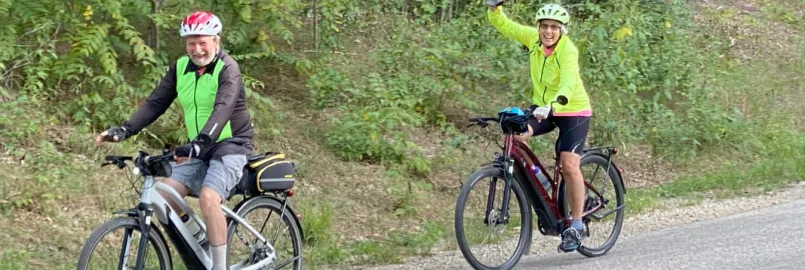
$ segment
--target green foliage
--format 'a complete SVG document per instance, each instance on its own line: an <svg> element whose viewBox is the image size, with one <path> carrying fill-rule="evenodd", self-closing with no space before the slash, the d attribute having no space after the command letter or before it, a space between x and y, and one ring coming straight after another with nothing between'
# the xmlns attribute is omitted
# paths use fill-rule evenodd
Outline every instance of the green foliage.
<svg viewBox="0 0 805 270"><path fill-rule="evenodd" d="M331 63L344 63L330 68L321 68L309 78L308 83L310 104L315 108L331 108L346 111L334 124L327 134L327 145L338 155L350 160L391 161L408 164L414 173L426 174L431 170L424 159L406 153L417 152L416 143L407 140L407 132L426 123L448 130L453 128L448 113L465 114L467 109L475 109L487 105L477 100L490 98L485 89L481 87L482 82L500 76L488 67L500 66L501 62L515 63L513 60L499 59L490 60L484 50L473 50L467 48L482 46L471 38L489 30L476 27L472 19L459 19L464 23L444 24L429 31L422 27L430 24L430 20L409 22L404 13L386 19L392 24L412 23L418 27L398 27L394 34L384 39L388 46L380 46L368 56L369 63L351 63L345 58L333 57ZM514 68L508 75L519 71Z"/></svg>
<svg viewBox="0 0 805 270"><path fill-rule="evenodd" d="M308 262L339 262L343 260L346 255L337 245L338 239L332 234L331 221L333 214L333 208L331 204L325 202L320 204L315 202L307 201L303 201L300 208L301 212L305 216L301 219L301 223L305 238L303 241L305 248L305 252Z"/></svg>
<svg viewBox="0 0 805 270"><path fill-rule="evenodd" d="M450 132L468 115L492 112L502 106L527 105L521 93L531 90L526 54L517 43L501 36L487 21L485 6L442 0L404 1L316 1L262 1L246 0L222 2L189 1L156 7L141 1L6 1L0 1L0 10L9 13L10 18L0 23L0 44L9 49L0 52L0 97L20 96L44 107L50 123L74 123L101 130L126 120L163 76L171 62L183 53L181 40L176 37L176 26L184 14L197 9L213 10L224 20L224 46L241 64L246 91L261 126L258 130L280 136L282 112L262 113L276 108L275 98L265 91L270 82L291 70L307 83L303 99L313 109L337 112L323 138L327 147L343 159L406 165L410 172L426 177L434 165L421 154L420 143L410 140L410 133L429 125ZM635 0L590 1L559 1L573 13L569 36L579 46L583 80L593 102L592 145L648 142L658 154L681 158L695 157L701 150L739 144L739 132L750 123L745 113L722 100L719 95L732 95L713 79L733 64L717 57L730 49L726 43L698 35L693 28L689 4L680 0L639 1ZM135 139L159 145L183 141L181 111L174 105L160 120ZM534 25L533 16L541 1L517 1L504 5L509 18L526 25ZM797 4L773 4L761 9L766 17L795 26L803 17L786 9ZM26 126L2 131L10 137L4 143L8 149L23 141L24 135L36 133L42 121L35 121ZM345 54L300 56L298 46ZM314 33L299 31L315 23Z"/></svg>
<svg viewBox="0 0 805 270"><path fill-rule="evenodd" d="M783 23L800 30L805 30L805 14L802 14L801 10L805 9L805 2L799 1L793 1L782 3L777 1L761 0L761 11L766 18L771 21Z"/></svg>
<svg viewBox="0 0 805 270"><path fill-rule="evenodd" d="M421 179L462 177L480 162L473 157L496 149L492 139L482 138L485 145L470 146L479 136L463 129L468 117L492 114L502 107L528 105L523 93L531 90L527 53L519 44L500 35L487 21L486 8L480 1L420 0L304 0L164 1L155 9L150 1L121 0L27 1L0 0L0 11L9 18L0 22L0 121L0 144L5 155L15 158L26 157L27 168L7 175L25 180L0 182L0 213L23 211L48 215L61 211L58 200L73 200L83 182L63 181L85 175L98 164L86 161L85 153L93 153L89 134L125 121L152 91L174 60L185 53L177 28L182 17L192 10L213 10L224 22L223 47L239 62L259 143L273 139L288 150L315 157L319 148L300 145L304 139L281 138L294 117L319 117L315 134L333 154L345 160L385 164L388 172L386 216L402 219L418 218L434 210L421 208L437 186L454 180L440 179L434 184ZM693 23L689 0L568 0L560 1L573 13L569 36L579 48L582 76L594 107L591 145L649 143L657 156L691 161L705 153L726 157L725 168L714 175L685 178L658 188L638 190L626 198L634 209L644 209L660 203L658 199L714 189L739 192L754 186L775 187L804 176L798 150L805 146L794 117L803 113L798 102L783 100L802 88L803 52L773 52L798 60L758 58L747 63L734 60L729 40L709 36ZM303 201L301 209L307 260L316 263L397 262L405 255L426 254L446 233L436 222L389 233L373 240L348 243L334 233L335 217L352 209ZM763 26L770 20L801 30L804 20L795 1L748 0L764 4L758 13L747 17L739 8L726 8L714 13L754 27ZM178 104L134 139L140 145L160 146L183 142L182 117ZM534 25L533 14L545 1L507 1L505 8L510 18L525 25ZM44 261L57 270L63 258L42 258L33 255L51 252L6 252L0 261L16 269L20 260ZM556 133L528 142L532 149L550 151ZM328 181L314 168L300 168L311 173L309 189ZM76 225L72 214L63 221L48 221L86 230L87 224ZM102 210L120 202L111 196L99 198ZM496 136L501 140L494 127L485 131ZM56 246L48 242L34 246Z"/></svg>
<svg viewBox="0 0 805 270"><path fill-rule="evenodd" d="M174 26L190 9L214 9L224 22L224 47L241 63L247 95L261 108L274 108L272 98L260 91L266 87L267 71L288 66L307 78L307 102L312 108L338 110L340 115L325 134L326 146L344 159L407 164L413 173L428 174L427 161L417 157L418 145L408 139L408 133L427 124L449 131L468 114L527 103L519 94L531 88L526 62L527 56L516 43L503 37L488 24L483 7L448 1L434 0L411 3L400 1L320 1L315 5L317 46L335 51L372 44L372 52L354 60L340 54L322 58L300 57L277 49L293 44L296 36L305 36L300 31L314 10L311 2L277 1L252 5L260 1L235 1L209 4L194 1L156 8L138 1L80 1L71 2L47 1L40 6L22 2L4 2L1 6L20 18L2 23L3 36L16 36L24 29L30 29L18 40L3 38L4 44L25 44L0 54L7 74L4 85L17 85L16 92L44 101L59 121L86 124L101 130L127 119L166 72L168 64L184 52ZM581 1L563 3L574 13L570 36L580 49L583 78L592 98L595 114L592 144L619 144L637 141L651 141L657 151L670 151L674 145L689 145L687 157L724 138L708 130L727 130L737 117L731 110L713 105L712 85L701 84L713 75L698 69L713 58L689 49L696 40L689 34L688 6L681 0L665 0L647 6L636 0L621 0L601 2ZM136 138L158 144L181 142L184 134L174 127L182 125L180 109L173 107L154 125ZM521 1L505 5L511 19L533 26L533 13L540 5L535 1ZM268 128L270 134L280 134L280 128ZM156 25L158 40L148 30ZM5 87L1 94L11 96Z"/></svg>
<svg viewBox="0 0 805 270"><path fill-rule="evenodd" d="M335 33L325 46L342 50L345 44L355 45L353 40L368 38L377 44L367 58L328 57L321 60L329 67L318 69L308 80L309 104L316 109L336 109L344 112L327 134L329 147L338 155L350 160L390 160L406 164L405 149L416 149L416 142L404 142L404 130L383 130L379 119L396 119L406 115L420 117L429 124L447 130L457 121L449 116L497 109L502 106L523 105L528 101L519 93L530 91L530 78L527 68L527 57L519 45L496 32L488 23L484 7L452 7L450 1L421 1L411 5L401 5L397 2L340 1L319 7L324 21ZM679 159L689 159L706 149L720 148L724 144L736 144L740 139L736 134L748 121L740 111L721 101L726 93L714 81L729 64L718 57L730 49L725 42L698 34L695 30L688 3L680 0L643 1L635 0L567 1L561 2L573 13L569 36L579 48L583 79L594 107L590 145L620 145L635 142L651 143L656 154ZM504 5L508 16L521 24L534 25L533 14L541 5L536 1L518 1ZM367 110L378 112L392 107L394 116L365 119L359 115ZM367 34L367 29L393 29L380 36ZM384 25L372 28L365 18L373 19ZM452 13L444 19L437 15L444 8ZM779 11L779 6L771 6L764 10ZM384 18L375 17L379 11ZM693 50L704 47L709 50Z"/></svg>
<svg viewBox="0 0 805 270"><path fill-rule="evenodd" d="M315 245L319 242L325 242L329 236L330 232L330 224L333 213L332 205L326 203L320 204L322 205L311 203L302 204L301 209L305 216L302 219L303 234L305 235L304 243L311 245Z"/></svg>
<svg viewBox="0 0 805 270"><path fill-rule="evenodd" d="M30 101L27 97L23 96L14 101L5 103L0 103L0 109L3 113L3 117L0 117L0 144L12 154L21 155L21 153L17 152L15 146L23 144L30 145L36 142L34 135L42 133L43 128L46 124L47 118L40 112L28 110L28 108L36 106L35 102Z"/></svg>
<svg viewBox="0 0 805 270"><path fill-rule="evenodd" d="M621 143L645 139L653 128L664 128L673 125L638 125L646 118L666 118L668 111L667 106L683 101L686 93L691 91L696 79L691 74L697 63L703 62L707 57L688 48L692 45L687 31L690 24L686 5L681 1L666 1L653 5L641 5L641 1L622 0L596 4L586 2L573 7L578 23L572 29L582 55L580 59L585 85L590 93L596 116L592 129L598 139L597 143Z"/></svg>
<svg viewBox="0 0 805 270"><path fill-rule="evenodd" d="M0 11L7 11L10 17L0 23L0 44L9 49L0 54L0 74L4 74L0 94L9 98L11 93L28 96L47 103L47 112L56 116L59 121L90 125L97 129L104 129L127 120L166 73L168 65L184 53L182 41L178 37L177 26L184 15L196 9L214 10L224 21L223 47L240 63L249 97L257 101L260 105L271 106L271 100L257 91L264 87L264 82L247 74L263 72L268 64L296 65L303 70L308 64L298 63L295 57L277 52L275 44L292 42L294 31L303 25L294 13L278 12L278 10L291 11L305 9L305 4L298 1L276 1L254 5L259 1L234 1L211 4L189 1L157 7L156 13L150 2L125 0L105 1L80 0L76 1L0 1ZM182 124L180 110L172 107L142 138L148 141L176 143L184 140L182 132L175 132L177 126Z"/></svg>
<svg viewBox="0 0 805 270"><path fill-rule="evenodd" d="M367 108L352 112L345 113L341 118L337 119L333 127L327 131L325 143L329 147L334 150L337 155L348 160L365 160L381 162L401 162L409 146L413 144L407 137L407 132L410 132L413 128L422 124L422 118L398 108L390 107L376 110Z"/></svg>

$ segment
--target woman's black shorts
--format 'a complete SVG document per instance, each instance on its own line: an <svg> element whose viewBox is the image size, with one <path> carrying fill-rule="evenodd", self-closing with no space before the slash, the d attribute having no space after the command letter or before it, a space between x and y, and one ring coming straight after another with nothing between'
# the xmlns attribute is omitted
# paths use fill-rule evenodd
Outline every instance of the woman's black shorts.
<svg viewBox="0 0 805 270"><path fill-rule="evenodd" d="M527 124L532 128L533 132L532 136L538 136L552 131L558 127L559 129L559 136L556 142L556 149L557 153L566 152L572 152L581 155L585 144L589 129L589 123L590 117L584 116L552 116L539 122L532 117Z"/></svg>

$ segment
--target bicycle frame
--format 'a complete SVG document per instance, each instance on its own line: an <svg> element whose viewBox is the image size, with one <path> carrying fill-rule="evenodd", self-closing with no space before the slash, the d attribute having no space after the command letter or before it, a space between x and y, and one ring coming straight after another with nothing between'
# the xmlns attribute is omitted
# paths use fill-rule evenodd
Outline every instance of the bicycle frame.
<svg viewBox="0 0 805 270"><path fill-rule="evenodd" d="M191 218L195 220L202 230L206 231L206 227L203 221L199 219L193 210L179 194L166 184L154 180L153 176L145 176L141 194L140 202L136 208L128 211L129 216L137 217L140 222L140 229L143 236L148 235L150 229L154 228L151 223L151 217L154 213L173 243L188 269L212 269L212 261L211 256L195 239L181 220L181 218L161 195L158 191L163 191ZM270 249L270 256L248 267L242 268L238 266L229 268L233 270L253 270L262 268L273 262L275 254L274 248L257 230L226 206L222 204L221 208L226 216L243 225L248 232L256 236L258 240ZM123 248L120 257L118 270L126 265L128 250L131 243L131 231L127 230L124 239ZM148 237L141 237L135 269L141 269L144 265L144 255L147 245Z"/></svg>
<svg viewBox="0 0 805 270"><path fill-rule="evenodd" d="M529 149L527 145L515 139L512 134L507 134L504 143L504 155L495 162L503 169L507 183L505 187L501 213L508 213L510 190L510 181L518 181L523 188L526 196L531 203L536 214L546 227L543 234L550 235L558 235L570 225L571 217L563 215L564 205L559 204L559 186L561 167L558 157L554 166L553 176L546 174L552 189L552 195L548 193L533 173L526 169L533 165L538 166L543 172L547 172L537 157ZM596 205L582 214L584 218L602 208L604 204L600 199L600 193L585 181L585 186L597 195ZM490 185L490 190L486 213L488 217L494 199L495 189L494 185ZM508 221L508 216L504 219Z"/></svg>

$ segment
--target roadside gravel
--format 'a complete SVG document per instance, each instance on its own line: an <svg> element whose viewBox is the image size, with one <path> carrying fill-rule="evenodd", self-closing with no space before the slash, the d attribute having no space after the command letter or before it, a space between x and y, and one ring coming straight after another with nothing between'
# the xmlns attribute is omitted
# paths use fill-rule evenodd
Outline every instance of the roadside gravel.
<svg viewBox="0 0 805 270"><path fill-rule="evenodd" d="M622 230L621 237L626 237L651 231L720 217L805 198L805 182L799 182L786 188L758 195L745 197L736 197L728 199L704 199L699 202L693 202L676 199L665 202L661 208L631 217L627 216ZM462 256L457 247L455 251L440 252L428 257L409 257L404 264L369 267L364 269L382 270L401 269L471 269ZM530 255L545 253L555 253L559 238L553 237L547 238L536 232ZM514 243L506 243L506 247L513 247Z"/></svg>

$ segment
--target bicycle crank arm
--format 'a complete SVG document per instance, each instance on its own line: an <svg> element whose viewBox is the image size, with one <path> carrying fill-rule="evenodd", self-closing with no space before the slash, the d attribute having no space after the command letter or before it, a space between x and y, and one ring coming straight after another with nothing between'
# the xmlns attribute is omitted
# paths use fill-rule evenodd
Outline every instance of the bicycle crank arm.
<svg viewBox="0 0 805 270"><path fill-rule="evenodd" d="M593 218L597 220L600 220L611 214L624 208L625 206L626 205L622 205L616 208L600 214L598 213L594 213L590 215Z"/></svg>

